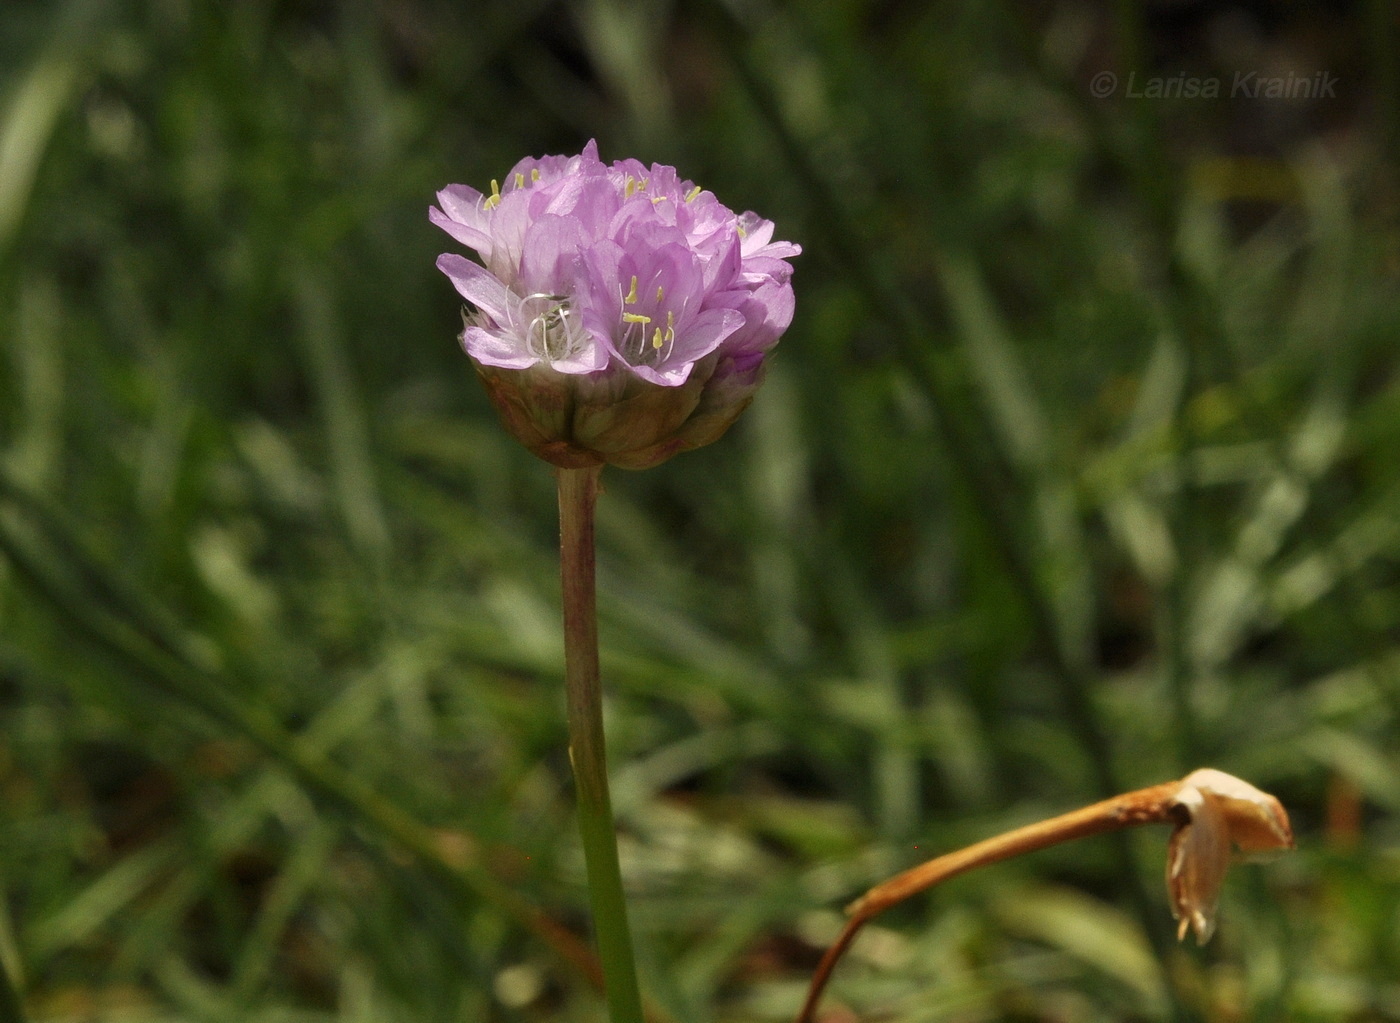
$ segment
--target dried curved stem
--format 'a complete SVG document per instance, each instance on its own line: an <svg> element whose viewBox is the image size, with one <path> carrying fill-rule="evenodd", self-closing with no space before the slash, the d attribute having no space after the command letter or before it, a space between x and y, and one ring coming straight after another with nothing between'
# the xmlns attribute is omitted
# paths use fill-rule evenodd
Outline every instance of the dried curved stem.
<svg viewBox="0 0 1400 1023"><path fill-rule="evenodd" d="M1181 782L1172 782L1135 791L1005 833L920 864L875 886L847 907L848 921L814 972L808 993L797 1018L797 1023L812 1023L823 991L837 963L854 940L862 926L877 915L908 898L950 878L976 868L1075 839L1151 823L1175 821Z"/></svg>

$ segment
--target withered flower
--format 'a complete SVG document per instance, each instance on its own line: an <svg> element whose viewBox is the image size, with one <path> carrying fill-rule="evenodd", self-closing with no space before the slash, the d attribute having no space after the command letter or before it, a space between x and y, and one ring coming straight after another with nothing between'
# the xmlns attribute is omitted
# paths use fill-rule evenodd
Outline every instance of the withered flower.
<svg viewBox="0 0 1400 1023"><path fill-rule="evenodd" d="M1213 935L1218 896L1234 848L1249 855L1293 848L1293 838L1287 815L1277 799L1238 778L1215 769L1206 768L1195 771L1182 780L1173 805L1185 814L1169 841L1166 876L1174 917L1179 921L1178 938L1183 940L1188 930L1194 931L1198 944L1204 944Z"/></svg>

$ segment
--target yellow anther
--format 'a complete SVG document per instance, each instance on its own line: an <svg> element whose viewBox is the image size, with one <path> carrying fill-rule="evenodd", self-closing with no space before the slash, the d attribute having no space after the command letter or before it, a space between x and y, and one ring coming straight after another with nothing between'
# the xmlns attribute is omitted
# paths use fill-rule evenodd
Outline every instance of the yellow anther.
<svg viewBox="0 0 1400 1023"><path fill-rule="evenodd" d="M634 304L638 298L637 293L638 279L636 275L631 276L630 290L624 299L624 304Z"/></svg>
<svg viewBox="0 0 1400 1023"><path fill-rule="evenodd" d="M664 346L663 333L660 327L654 329L652 340L652 346L655 350L659 350Z"/></svg>
<svg viewBox="0 0 1400 1023"><path fill-rule="evenodd" d="M664 290L662 286L658 286L656 296L656 301L658 304L662 302L664 297Z"/></svg>
<svg viewBox="0 0 1400 1023"><path fill-rule="evenodd" d="M483 207L488 210L493 209L501 201L501 195L498 181L495 179L491 179L491 195L484 200Z"/></svg>
<svg viewBox="0 0 1400 1023"><path fill-rule="evenodd" d="M524 187L525 179L523 172L517 172L514 177L515 186L517 189Z"/></svg>
<svg viewBox="0 0 1400 1023"><path fill-rule="evenodd" d="M632 323L649 324L652 318L644 314L628 313L624 312L622 315L623 322Z"/></svg>
<svg viewBox="0 0 1400 1023"><path fill-rule="evenodd" d="M637 180L630 175L627 175L625 180L624 197L629 199L638 189Z"/></svg>
<svg viewBox="0 0 1400 1023"><path fill-rule="evenodd" d="M531 168L530 176L532 182L538 182L540 178L540 172L538 168Z"/></svg>
<svg viewBox="0 0 1400 1023"><path fill-rule="evenodd" d="M747 233L743 226L736 224L736 230L738 234L741 238L747 238Z"/></svg>
<svg viewBox="0 0 1400 1023"><path fill-rule="evenodd" d="M685 199L686 203L690 203L700 195L703 190L701 186L697 185L686 195Z"/></svg>

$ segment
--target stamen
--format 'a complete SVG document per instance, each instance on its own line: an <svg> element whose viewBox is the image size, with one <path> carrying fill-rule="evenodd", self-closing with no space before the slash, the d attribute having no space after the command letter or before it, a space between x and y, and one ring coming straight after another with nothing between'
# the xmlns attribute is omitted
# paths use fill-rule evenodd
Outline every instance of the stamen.
<svg viewBox="0 0 1400 1023"><path fill-rule="evenodd" d="M624 323L632 323L649 324L652 318L644 314L628 313L624 312L621 317Z"/></svg>
<svg viewBox="0 0 1400 1023"><path fill-rule="evenodd" d="M501 199L501 195L498 181L492 178L491 183L491 195L483 200L483 209L490 210L497 206Z"/></svg>
<svg viewBox="0 0 1400 1023"><path fill-rule="evenodd" d="M578 324L566 297L548 293L536 293L521 299L520 312L527 316L530 309L539 307L534 303L545 303L545 307L526 322L522 333L532 353L550 365L579 351L581 341Z"/></svg>
<svg viewBox="0 0 1400 1023"><path fill-rule="evenodd" d="M624 299L624 304L634 304L638 298L637 293L638 279L636 275L631 276L630 289L627 295Z"/></svg>
<svg viewBox="0 0 1400 1023"><path fill-rule="evenodd" d="M703 191L702 186L696 185L685 197L685 201L687 204L694 201Z"/></svg>
<svg viewBox="0 0 1400 1023"><path fill-rule="evenodd" d="M517 172L514 177L515 187L518 189L524 187L525 179L523 172Z"/></svg>
<svg viewBox="0 0 1400 1023"><path fill-rule="evenodd" d="M549 341L547 317L543 315L539 315L532 320L530 326L532 334L538 327L538 349L541 356L548 362L552 354L549 349Z"/></svg>
<svg viewBox="0 0 1400 1023"><path fill-rule="evenodd" d="M658 304L662 302L664 298L664 290L662 286L658 286L656 294L656 301Z"/></svg>
<svg viewBox="0 0 1400 1023"><path fill-rule="evenodd" d="M666 351L661 358L668 358L675 342L675 334L674 325L675 317L673 311L667 311L667 324L664 336L664 342L666 347ZM654 337L653 342L654 347L661 348Z"/></svg>
<svg viewBox="0 0 1400 1023"><path fill-rule="evenodd" d="M662 329L658 327L654 331L652 339L652 348L659 351L664 345Z"/></svg>
<svg viewBox="0 0 1400 1023"><path fill-rule="evenodd" d="M540 179L540 172L538 168L531 168L530 176L532 182L538 182Z"/></svg>

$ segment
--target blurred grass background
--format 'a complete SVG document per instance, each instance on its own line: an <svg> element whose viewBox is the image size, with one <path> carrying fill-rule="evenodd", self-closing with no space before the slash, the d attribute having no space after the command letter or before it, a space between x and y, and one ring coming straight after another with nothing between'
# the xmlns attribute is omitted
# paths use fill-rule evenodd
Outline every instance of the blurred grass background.
<svg viewBox="0 0 1400 1023"><path fill-rule="evenodd" d="M666 161L799 243L797 315L756 404L725 440L645 474L607 473L600 525L600 600L616 801L646 989L673 1023L788 1020L845 901L897 869L999 830L1209 763L1279 794L1294 816L1299 851L1229 877L1218 938L1206 950L1168 945L1163 832L1089 842L997 867L903 906L862 937L829 994L830 1021L1400 1020L1400 449L1397 13L1387 0L1116 3L669 3L11 0L0 17L0 961L33 1021L597 1021L601 1007L551 923L582 935L587 927L565 759L552 475L500 431L455 339L459 302L432 262L453 243L426 223L426 205L446 182L485 185L523 155L572 151L597 136L604 157ZM1230 97L1236 75L1335 77L1333 95ZM1136 99L1152 77L1218 79L1221 99Z"/></svg>

